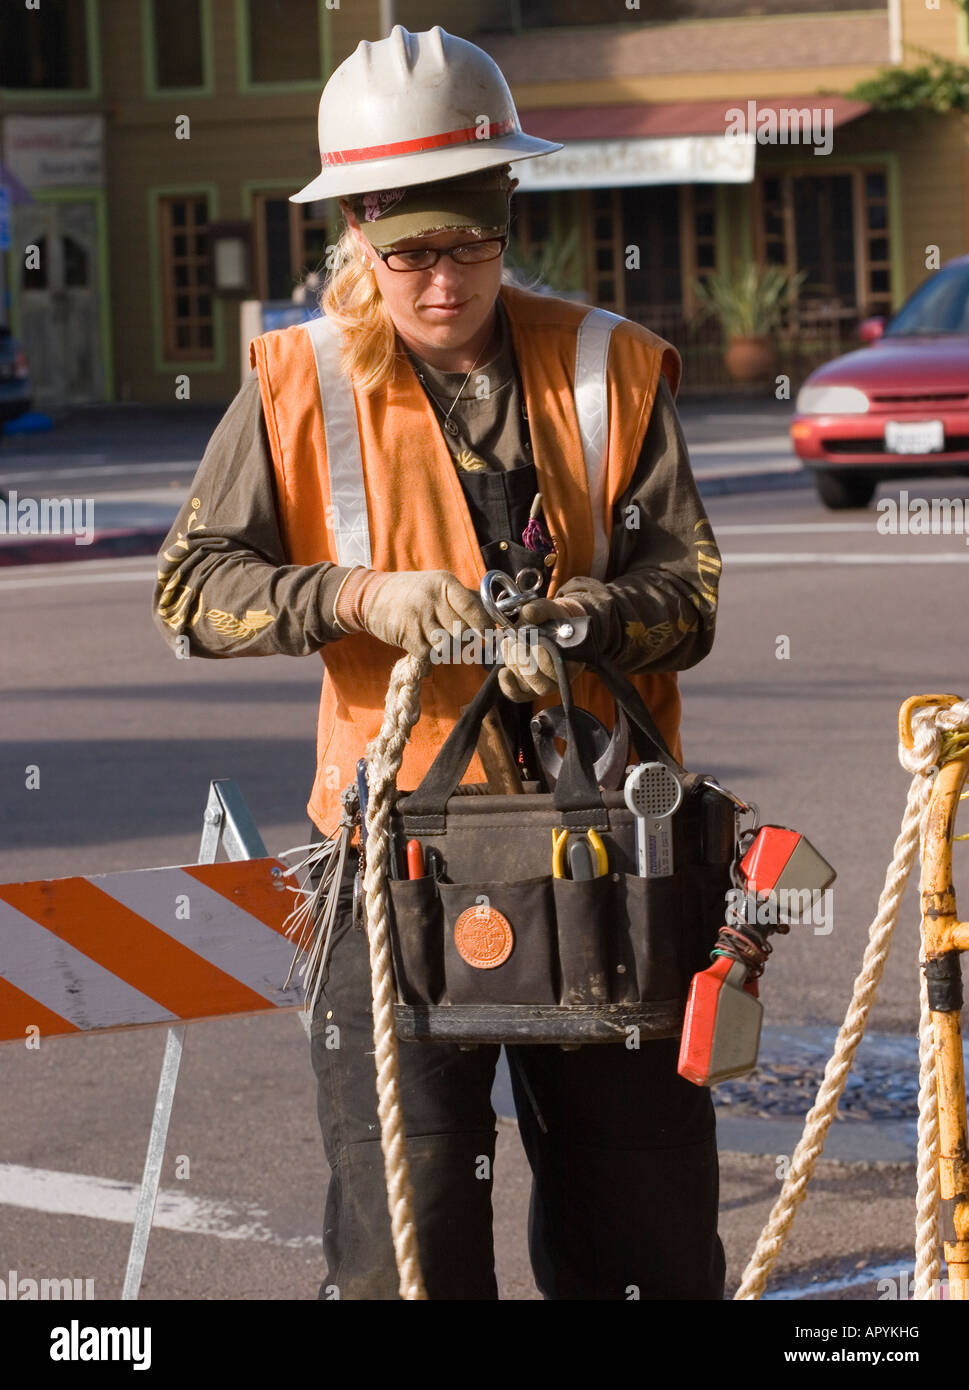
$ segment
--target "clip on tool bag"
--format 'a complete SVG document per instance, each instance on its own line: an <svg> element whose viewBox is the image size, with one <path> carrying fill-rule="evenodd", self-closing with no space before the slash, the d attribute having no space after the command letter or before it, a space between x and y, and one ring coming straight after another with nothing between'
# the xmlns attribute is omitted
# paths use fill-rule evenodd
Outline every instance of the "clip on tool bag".
<svg viewBox="0 0 969 1390"><path fill-rule="evenodd" d="M398 1036L407 1040L571 1044L669 1038L680 1034L686 995L693 975L706 967L723 918L736 837L735 802L709 779L687 772L671 757L639 693L623 676L603 667L595 668L627 717L639 757L671 771L684 793L672 818L672 863L644 864L648 877L638 873L637 819L620 790L602 792L596 784L588 735L574 715L575 708L560 652L550 645L558 677L567 738L562 765L553 794L465 795L455 793L476 746L483 718L498 697L498 669L493 670L447 739L416 791L399 794L391 822L391 861L410 878L390 878L391 935L398 994L395 1011Z"/></svg>

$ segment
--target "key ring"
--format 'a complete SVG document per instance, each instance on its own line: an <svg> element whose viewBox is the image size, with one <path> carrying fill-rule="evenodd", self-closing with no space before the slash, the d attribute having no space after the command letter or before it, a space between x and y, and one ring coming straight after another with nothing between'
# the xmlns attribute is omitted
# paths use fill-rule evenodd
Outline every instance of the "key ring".
<svg viewBox="0 0 969 1390"><path fill-rule="evenodd" d="M513 579L502 571L492 570L487 572L481 582L480 591L481 600L488 614L502 626L513 627L520 616L522 606L528 601L541 596L543 581L541 573L535 568L523 568ZM527 587L522 587L526 576L534 576L533 582Z"/></svg>
<svg viewBox="0 0 969 1390"><path fill-rule="evenodd" d="M501 627L515 631L524 604L541 596L544 580L540 570L527 567L517 572L514 580L503 571L491 570L486 573L480 584L480 598L487 612ZM540 623L533 629L545 638L564 648L580 645L587 637L590 617L584 615ZM523 581L530 576L534 576L533 582L526 587Z"/></svg>

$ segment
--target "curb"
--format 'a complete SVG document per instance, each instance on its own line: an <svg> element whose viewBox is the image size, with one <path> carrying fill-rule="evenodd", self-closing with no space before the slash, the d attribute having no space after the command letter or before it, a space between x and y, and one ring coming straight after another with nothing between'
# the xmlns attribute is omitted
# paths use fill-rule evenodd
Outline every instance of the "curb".
<svg viewBox="0 0 969 1390"><path fill-rule="evenodd" d="M170 531L166 530L119 530L96 534L90 545L78 546L71 535L4 542L0 538L0 569L60 562L78 562L140 556L156 556Z"/></svg>
<svg viewBox="0 0 969 1390"><path fill-rule="evenodd" d="M698 491L701 497L810 488L814 485L807 471L797 469L771 472L755 472L707 476L695 474Z"/></svg>

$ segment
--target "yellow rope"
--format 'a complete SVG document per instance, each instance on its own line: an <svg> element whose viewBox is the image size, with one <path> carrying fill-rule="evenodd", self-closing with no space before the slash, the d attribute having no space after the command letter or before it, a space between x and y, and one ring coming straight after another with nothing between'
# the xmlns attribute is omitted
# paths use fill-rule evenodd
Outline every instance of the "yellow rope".
<svg viewBox="0 0 969 1390"><path fill-rule="evenodd" d="M940 748L938 763L940 768L949 762L953 761L969 752L969 731L941 731Z"/></svg>

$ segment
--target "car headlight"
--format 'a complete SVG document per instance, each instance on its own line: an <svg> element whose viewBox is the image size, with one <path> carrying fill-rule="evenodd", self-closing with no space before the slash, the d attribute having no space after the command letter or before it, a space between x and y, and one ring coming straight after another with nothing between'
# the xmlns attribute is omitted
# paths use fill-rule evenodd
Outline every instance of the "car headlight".
<svg viewBox="0 0 969 1390"><path fill-rule="evenodd" d="M849 386L819 386L806 386L801 389L796 400L796 411L800 414L858 414L867 412L869 408L869 399L860 389Z"/></svg>

